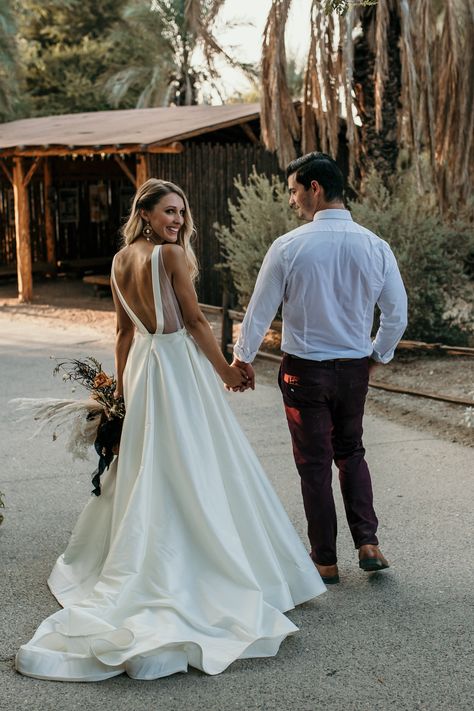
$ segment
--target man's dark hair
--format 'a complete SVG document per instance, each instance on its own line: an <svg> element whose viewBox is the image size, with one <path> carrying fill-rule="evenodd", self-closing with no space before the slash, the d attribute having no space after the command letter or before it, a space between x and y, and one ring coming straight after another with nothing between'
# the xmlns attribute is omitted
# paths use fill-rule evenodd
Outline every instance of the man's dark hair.
<svg viewBox="0 0 474 711"><path fill-rule="evenodd" d="M340 169L335 160L325 153L317 152L312 152L296 159L289 163L286 170L286 177L296 173L296 181L303 185L306 191L308 190L313 180L317 181L324 189L325 197L327 202L331 202L337 199L343 201L344 182L344 178Z"/></svg>

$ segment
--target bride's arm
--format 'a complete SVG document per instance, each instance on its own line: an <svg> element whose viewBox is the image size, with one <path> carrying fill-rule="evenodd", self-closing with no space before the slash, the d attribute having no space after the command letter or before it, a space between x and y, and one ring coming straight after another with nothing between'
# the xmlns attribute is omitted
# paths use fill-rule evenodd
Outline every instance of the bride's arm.
<svg viewBox="0 0 474 711"><path fill-rule="evenodd" d="M133 323L125 311L117 295L112 282L111 281L112 292L116 313L116 331L115 354L115 364L116 380L117 384L115 394L116 397L123 397L123 374L127 360L128 354L133 340L135 328Z"/></svg>
<svg viewBox="0 0 474 711"><path fill-rule="evenodd" d="M230 366L222 354L208 322L200 309L194 287L191 280L188 267L182 247L176 245L163 251L163 256L166 269L172 282L173 288L180 306L186 328L213 366L219 376L225 384L231 387L238 387L246 384L247 377L235 366Z"/></svg>

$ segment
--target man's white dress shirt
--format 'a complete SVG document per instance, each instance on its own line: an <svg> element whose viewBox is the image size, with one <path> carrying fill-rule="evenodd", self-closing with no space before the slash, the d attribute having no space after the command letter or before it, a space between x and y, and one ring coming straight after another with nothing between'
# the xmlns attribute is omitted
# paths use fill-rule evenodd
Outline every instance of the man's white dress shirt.
<svg viewBox="0 0 474 711"><path fill-rule="evenodd" d="M340 358L362 358L368 356L381 363L387 363L393 358L394 350L406 327L407 321L407 297L395 257L388 244L373 233L353 221L349 211L342 209L326 209L316 213L312 222L297 228L275 240L268 251L261 267L234 352L235 356L243 362L250 362L254 359L262 341L281 303L283 316L282 351L306 359L318 361ZM380 326L373 342L371 338L375 303L381 310Z"/></svg>

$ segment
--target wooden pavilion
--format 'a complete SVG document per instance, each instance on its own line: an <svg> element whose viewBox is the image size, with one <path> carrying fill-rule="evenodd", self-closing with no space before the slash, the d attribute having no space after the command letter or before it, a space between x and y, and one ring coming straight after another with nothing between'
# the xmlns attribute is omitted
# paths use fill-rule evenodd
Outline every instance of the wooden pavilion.
<svg viewBox="0 0 474 711"><path fill-rule="evenodd" d="M260 142L259 104L232 104L222 106L197 106L108 111L26 119L0 124L0 275L17 272L19 301L31 301L33 293L33 273L55 273L69 269L79 272L106 271L119 244L119 229L128 211L133 190L151 176L175 181L187 192L198 231L196 250L201 264L200 299L217 304L220 298L219 274L214 268L219 259L219 249L213 228L215 222L228 223L228 199L235 196L234 179L238 174L245 180L254 165L259 172L278 173L276 157L264 149Z"/></svg>

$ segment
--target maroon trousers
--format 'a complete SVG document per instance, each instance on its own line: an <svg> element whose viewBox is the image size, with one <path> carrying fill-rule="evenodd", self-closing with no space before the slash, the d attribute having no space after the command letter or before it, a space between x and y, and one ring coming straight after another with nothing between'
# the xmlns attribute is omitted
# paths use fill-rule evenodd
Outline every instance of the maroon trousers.
<svg viewBox="0 0 474 711"><path fill-rule="evenodd" d="M336 546L337 522L332 489L332 460L338 466L340 483L348 523L356 549L365 544L379 544L376 535L378 522L373 506L373 496L369 470L364 457L365 451L362 442L362 421L368 385L368 358L350 360L310 361L285 354L280 367L279 382L283 397L288 424L291 435L295 462L299 473L313 561L322 565L331 565L337 562Z"/></svg>

